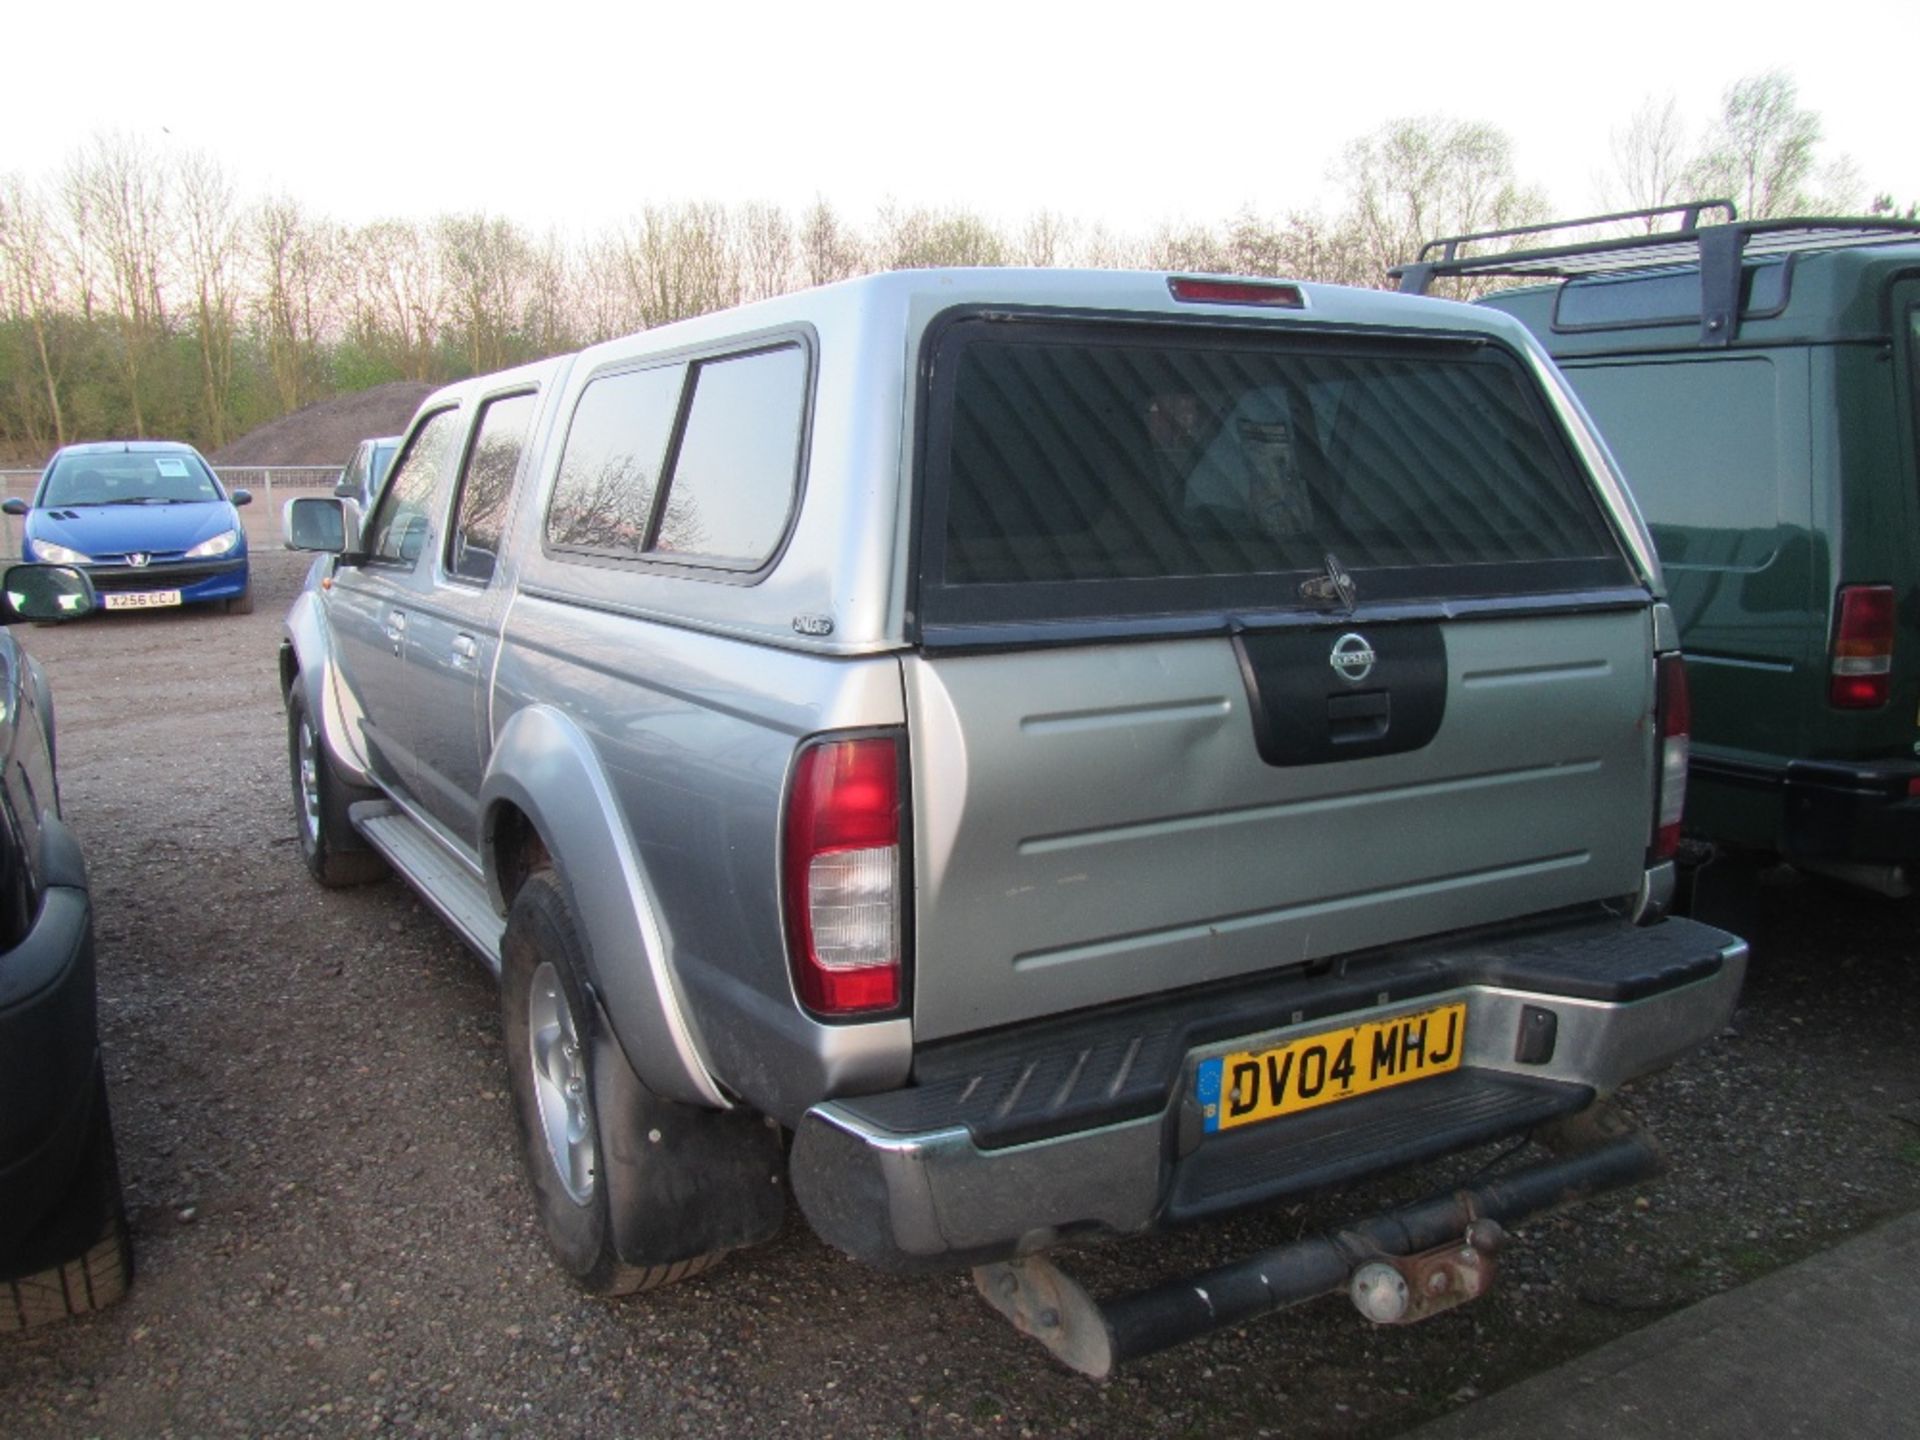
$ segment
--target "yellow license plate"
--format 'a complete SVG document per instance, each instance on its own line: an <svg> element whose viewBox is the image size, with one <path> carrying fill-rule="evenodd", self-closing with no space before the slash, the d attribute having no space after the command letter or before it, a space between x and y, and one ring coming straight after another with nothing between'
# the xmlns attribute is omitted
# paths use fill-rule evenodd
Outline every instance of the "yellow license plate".
<svg viewBox="0 0 1920 1440"><path fill-rule="evenodd" d="M1268 1049L1235 1052L1201 1061L1195 1085L1207 1132L1217 1132L1315 1108L1458 1069L1466 1020L1466 1004L1457 1002L1418 1012L1303 1037Z"/></svg>

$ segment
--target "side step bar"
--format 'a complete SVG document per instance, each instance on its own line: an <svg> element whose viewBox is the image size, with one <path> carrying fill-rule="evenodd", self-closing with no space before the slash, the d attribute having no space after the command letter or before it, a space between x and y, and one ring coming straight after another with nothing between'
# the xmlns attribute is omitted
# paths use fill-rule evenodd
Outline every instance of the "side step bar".
<svg viewBox="0 0 1920 1440"><path fill-rule="evenodd" d="M1658 1149L1643 1131L1629 1131L1475 1187L1382 1213L1339 1232L1310 1237L1189 1277L1105 1301L1097 1301L1042 1254L974 1269L975 1286L989 1303L1073 1370L1100 1380L1131 1360L1326 1294L1351 1290L1356 1305L1377 1321L1414 1320L1480 1294L1491 1279L1490 1255L1502 1225L1649 1178L1663 1168ZM1432 1293L1409 1296L1395 1276L1423 1275L1441 1293L1453 1287L1453 1298L1435 1303ZM1570 1121L1590 1134L1614 1121L1611 1112L1599 1110ZM1399 1287L1400 1310L1375 1298L1382 1283ZM1446 1246L1452 1255L1425 1255Z"/></svg>
<svg viewBox="0 0 1920 1440"><path fill-rule="evenodd" d="M387 800L369 800L352 805L349 814L355 829L382 855L428 905L448 923L496 975L500 972L503 923L493 907L483 883L423 825Z"/></svg>

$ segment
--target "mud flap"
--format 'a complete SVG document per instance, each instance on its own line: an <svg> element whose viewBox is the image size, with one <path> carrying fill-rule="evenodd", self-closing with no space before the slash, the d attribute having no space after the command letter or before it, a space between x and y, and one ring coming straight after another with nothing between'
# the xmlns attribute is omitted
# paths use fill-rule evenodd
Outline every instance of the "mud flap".
<svg viewBox="0 0 1920 1440"><path fill-rule="evenodd" d="M785 1206L784 1155L778 1128L743 1108L720 1112L664 1099L646 1088L627 1060L596 997L592 1068L601 1174L606 1185L612 1241L622 1263L638 1267L670 1265L715 1252L747 1247L773 1238L782 1226Z"/></svg>

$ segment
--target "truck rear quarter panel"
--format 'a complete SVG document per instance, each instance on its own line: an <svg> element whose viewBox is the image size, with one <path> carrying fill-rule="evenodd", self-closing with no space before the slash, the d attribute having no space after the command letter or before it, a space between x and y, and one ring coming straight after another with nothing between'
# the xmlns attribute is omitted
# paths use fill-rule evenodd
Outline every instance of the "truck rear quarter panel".
<svg viewBox="0 0 1920 1440"><path fill-rule="evenodd" d="M835 1027L810 1020L795 1003L786 958L780 901L779 848L783 799L794 752L802 739L821 730L899 725L904 721L899 662L894 656L838 660L639 619L557 599L521 596L510 617L495 681L494 722L497 734L523 705L545 704L566 714L591 744L616 812L609 821L625 829L655 902L667 966L700 1055L720 1085L768 1113L791 1119L824 1095L897 1083L906 1075L909 1041L906 1021ZM620 932L588 913L596 969L609 985L632 983L644 957L602 949L599 936Z"/></svg>

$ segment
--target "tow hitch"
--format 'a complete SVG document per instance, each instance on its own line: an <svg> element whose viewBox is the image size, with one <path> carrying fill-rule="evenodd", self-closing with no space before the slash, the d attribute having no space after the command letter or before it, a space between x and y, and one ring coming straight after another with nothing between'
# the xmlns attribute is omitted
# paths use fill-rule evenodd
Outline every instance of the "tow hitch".
<svg viewBox="0 0 1920 1440"><path fill-rule="evenodd" d="M1496 1221L1476 1220L1469 1224L1463 1237L1417 1255L1400 1257L1384 1255L1360 1265L1353 1271L1348 1293L1361 1314L1376 1324L1410 1324L1478 1298L1492 1288L1495 1277L1494 1253L1506 1236Z"/></svg>
<svg viewBox="0 0 1920 1440"><path fill-rule="evenodd" d="M1503 1225L1651 1177L1662 1165L1651 1138L1604 1113L1575 1117L1583 1137L1612 1131L1612 1137L1468 1189L1445 1194L1367 1219L1336 1233L1310 1237L1183 1279L1104 1301L1096 1300L1043 1254L977 1267L973 1277L982 1296L1025 1334L1041 1342L1066 1366L1094 1378L1106 1378L1119 1364L1329 1293L1346 1292L1363 1315L1378 1324L1413 1323L1477 1298L1490 1288Z"/></svg>

